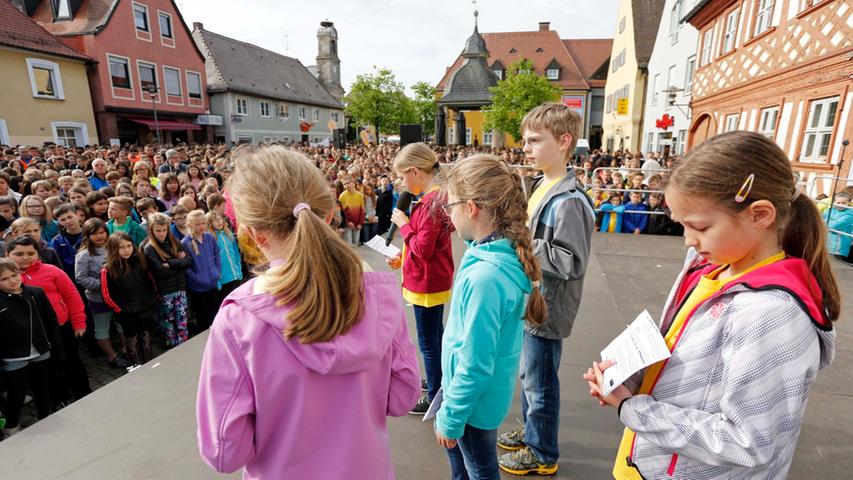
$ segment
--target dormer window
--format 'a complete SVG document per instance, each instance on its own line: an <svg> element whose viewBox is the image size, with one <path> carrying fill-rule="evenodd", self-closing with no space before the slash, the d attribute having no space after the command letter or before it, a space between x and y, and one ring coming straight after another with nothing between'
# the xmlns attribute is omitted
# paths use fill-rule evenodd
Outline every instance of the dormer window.
<svg viewBox="0 0 853 480"><path fill-rule="evenodd" d="M499 80L503 80L503 70L501 69L497 69L493 70L493 72L498 78Z"/></svg>
<svg viewBox="0 0 853 480"><path fill-rule="evenodd" d="M515 48L511 48L509 51L510 54L518 53L517 52Z"/></svg>
<svg viewBox="0 0 853 480"><path fill-rule="evenodd" d="M72 18L71 11L70 0L53 0L54 20L68 20Z"/></svg>
<svg viewBox="0 0 853 480"><path fill-rule="evenodd" d="M536 53L543 53L544 51L541 47L536 49Z"/></svg>
<svg viewBox="0 0 853 480"><path fill-rule="evenodd" d="M558 80L559 78L559 69L555 68L550 68L546 70L547 78L550 80Z"/></svg>

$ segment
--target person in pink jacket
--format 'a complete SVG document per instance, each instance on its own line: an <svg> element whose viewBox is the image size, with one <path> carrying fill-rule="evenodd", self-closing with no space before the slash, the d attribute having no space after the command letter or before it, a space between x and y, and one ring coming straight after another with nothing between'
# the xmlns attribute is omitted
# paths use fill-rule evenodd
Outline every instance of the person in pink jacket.
<svg viewBox="0 0 853 480"><path fill-rule="evenodd" d="M201 457L217 472L232 472L244 467L244 479L394 479L386 417L405 415L419 398L420 381L415 348L410 339L397 278L393 273L363 273L360 258L327 224L333 212L333 201L320 173L305 155L275 146L244 152L236 159L236 167L228 186L239 223L271 263L269 269L228 295L211 326L202 362L197 399L198 440Z"/></svg>

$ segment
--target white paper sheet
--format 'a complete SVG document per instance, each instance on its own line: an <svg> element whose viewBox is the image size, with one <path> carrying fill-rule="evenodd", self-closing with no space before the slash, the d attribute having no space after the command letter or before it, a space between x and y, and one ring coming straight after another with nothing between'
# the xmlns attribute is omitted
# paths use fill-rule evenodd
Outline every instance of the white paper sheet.
<svg viewBox="0 0 853 480"><path fill-rule="evenodd" d="M372 239L365 243L365 245L389 258L397 257L400 253L400 249L393 245L394 244L385 245L386 239L376 234Z"/></svg>
<svg viewBox="0 0 853 480"><path fill-rule="evenodd" d="M435 417L437 413L440 408L443 401L443 388L440 388L433 399L422 421L425 422Z"/></svg>
<svg viewBox="0 0 853 480"><path fill-rule="evenodd" d="M616 364L605 370L603 377L604 383L604 395L606 396L636 372L650 365L669 358L671 354L657 326L648 311L643 311L636 319L601 352L601 361L616 360Z"/></svg>

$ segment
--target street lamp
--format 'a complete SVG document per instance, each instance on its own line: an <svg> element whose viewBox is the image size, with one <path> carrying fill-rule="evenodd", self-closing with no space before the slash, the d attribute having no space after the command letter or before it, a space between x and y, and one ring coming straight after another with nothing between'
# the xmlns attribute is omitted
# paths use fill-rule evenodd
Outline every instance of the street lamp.
<svg viewBox="0 0 853 480"><path fill-rule="evenodd" d="M158 146L161 144L161 139L158 119L155 98L154 96L159 92L159 87L153 83L149 83L144 89L149 93L152 103L154 114L155 127Z"/></svg>

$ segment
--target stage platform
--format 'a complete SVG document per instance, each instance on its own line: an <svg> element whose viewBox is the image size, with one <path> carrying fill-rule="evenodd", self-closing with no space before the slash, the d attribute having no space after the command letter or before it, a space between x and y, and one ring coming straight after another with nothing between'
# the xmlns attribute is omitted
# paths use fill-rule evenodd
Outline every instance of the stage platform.
<svg viewBox="0 0 853 480"><path fill-rule="evenodd" d="M186 344L163 355L0 444L0 479L19 480L181 479L240 478L240 474L215 475L197 455L194 405L199 365L207 334L201 334ZM595 234L581 309L572 335L565 343L560 375L562 400L560 439L561 457L559 474L550 478L594 480L608 478L622 430L614 409L602 409L590 400L581 375L607 343L644 308L657 317L685 252L681 238L608 234ZM835 364L820 375L812 392L790 479L817 479L848 478L853 470L853 351L853 267L835 263L842 284L845 318L838 322L838 350ZM418 417L389 418L394 466L400 480L449 479L447 457L435 442L431 427ZM375 271L387 268L381 258L361 246L360 252ZM521 412L517 388L515 402L503 428L514 428ZM457 240L453 241L457 262L465 246ZM414 321L409 311L410 330L414 336ZM353 472L352 480L367 479Z"/></svg>

